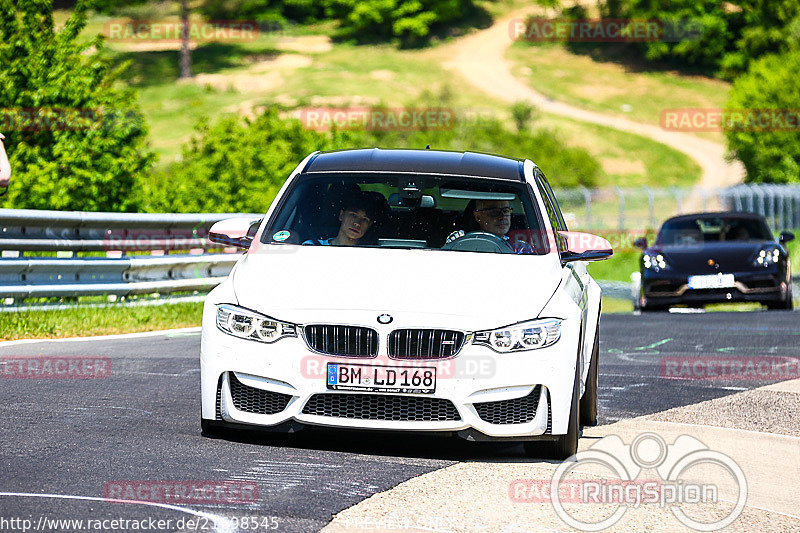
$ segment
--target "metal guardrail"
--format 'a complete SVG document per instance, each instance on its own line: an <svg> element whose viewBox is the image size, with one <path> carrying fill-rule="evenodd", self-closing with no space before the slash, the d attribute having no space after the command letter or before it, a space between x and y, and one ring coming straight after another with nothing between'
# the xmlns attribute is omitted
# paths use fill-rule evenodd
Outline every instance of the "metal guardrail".
<svg viewBox="0 0 800 533"><path fill-rule="evenodd" d="M210 213L193 214L92 213L30 210L0 209L0 250L4 253L0 263L0 297L21 300L27 298L103 295L127 296L140 294L208 291L225 279L240 255L231 253L211 254L202 252L223 247L207 239L209 228L217 221L229 218L245 218L257 220L263 215ZM24 257L25 252L46 252L65 252L72 257ZM192 254L159 255L124 255L130 252L146 254L159 250L162 254L179 250L190 250ZM105 251L109 257L75 257L75 253Z"/></svg>
<svg viewBox="0 0 800 533"><path fill-rule="evenodd" d="M207 291L223 281L240 256L232 254L210 254L142 258L132 257L116 259L92 258L67 259L47 258L0 259L0 296L7 298L26 298L99 295L106 294L121 296L155 293L169 293L181 291Z"/></svg>

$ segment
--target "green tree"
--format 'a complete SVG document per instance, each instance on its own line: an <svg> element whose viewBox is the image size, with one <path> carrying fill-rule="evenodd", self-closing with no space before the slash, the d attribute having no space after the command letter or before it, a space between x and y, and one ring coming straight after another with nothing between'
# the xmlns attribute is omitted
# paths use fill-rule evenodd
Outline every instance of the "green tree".
<svg viewBox="0 0 800 533"><path fill-rule="evenodd" d="M800 107L800 84L797 80L797 74L800 70L800 52L795 51L779 55L769 55L752 63L748 72L737 79L732 88L727 107L730 116L743 110L757 110L760 117L774 118L783 119L783 124L769 125L764 128L747 124L747 119L733 123L725 131L729 147L737 159L741 160L747 171L747 182L794 183L800 182L800 138L797 120L797 111ZM793 122L790 117L794 113Z"/></svg>
<svg viewBox="0 0 800 533"><path fill-rule="evenodd" d="M120 73L95 51L102 49L102 39L98 38L84 46L75 43L86 22L86 6L80 1L62 30L55 31L50 0L0 0L0 111L0 128L5 129L7 149L14 173L14 180L4 203L7 207L76 210L134 210L136 206L131 201L131 190L137 178L148 171L154 157L145 146L146 128L132 92L113 86Z"/></svg>
<svg viewBox="0 0 800 533"><path fill-rule="evenodd" d="M672 0L668 2L655 2L651 0L606 0L604 15L614 18L655 19L663 22L668 31L664 40L639 44L648 60L671 60L687 65L707 69L724 77L733 78L747 69L749 62L765 54L785 52L797 46L800 26L800 3L796 0L732 0L725 2L714 0Z"/></svg>

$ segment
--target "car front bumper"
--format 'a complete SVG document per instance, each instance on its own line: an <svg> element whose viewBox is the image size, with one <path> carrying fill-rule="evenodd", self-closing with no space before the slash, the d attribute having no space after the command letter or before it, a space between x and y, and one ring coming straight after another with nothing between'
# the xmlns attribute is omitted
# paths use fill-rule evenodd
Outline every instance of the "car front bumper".
<svg viewBox="0 0 800 533"><path fill-rule="evenodd" d="M383 353L374 358L345 358L316 354L301 337L285 338L271 345L237 338L222 332L215 326L214 305L206 305L201 350L202 418L251 427L289 428L304 425L396 431L453 432L474 440L535 440L566 433L575 375L580 332L578 320L563 320L561 339L549 348L500 355L487 347L466 343L456 357L434 361L393 360ZM410 366L414 368L436 367L436 390L430 394L345 392L328 390L326 376L328 362L370 365ZM382 338L393 328L377 328Z"/></svg>
<svg viewBox="0 0 800 533"><path fill-rule="evenodd" d="M755 302L764 303L781 301L785 298L787 286L784 276L774 270L758 270L733 273L735 282L734 287L713 289L693 289L689 287L687 274L678 275L665 271L657 273L649 271L642 272L642 304L649 306L661 306L685 304L704 304L734 302Z"/></svg>

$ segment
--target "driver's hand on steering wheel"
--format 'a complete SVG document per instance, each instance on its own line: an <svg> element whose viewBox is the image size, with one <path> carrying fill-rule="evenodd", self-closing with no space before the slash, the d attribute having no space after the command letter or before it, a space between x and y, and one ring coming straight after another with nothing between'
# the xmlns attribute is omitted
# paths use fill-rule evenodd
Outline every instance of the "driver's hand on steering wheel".
<svg viewBox="0 0 800 533"><path fill-rule="evenodd" d="M465 235L465 231L463 230L456 230L449 234L447 238L446 239L445 244L449 243Z"/></svg>

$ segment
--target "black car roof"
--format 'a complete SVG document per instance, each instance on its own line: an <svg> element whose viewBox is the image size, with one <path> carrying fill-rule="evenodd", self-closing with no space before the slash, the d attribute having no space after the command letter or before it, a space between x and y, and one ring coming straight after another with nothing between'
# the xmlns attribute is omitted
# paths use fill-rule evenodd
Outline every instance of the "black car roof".
<svg viewBox="0 0 800 533"><path fill-rule="evenodd" d="M725 217L730 218L764 219L763 216L757 213L736 211L721 211L719 212L706 212L690 214L680 215L670 218L664 221L664 224L675 221L692 220L696 219L713 218Z"/></svg>
<svg viewBox="0 0 800 533"><path fill-rule="evenodd" d="M524 182L523 161L494 155L470 152L461 152L433 150L383 149L374 148L337 151L319 153L311 159L303 170L303 173L322 172L401 172L497 178Z"/></svg>

